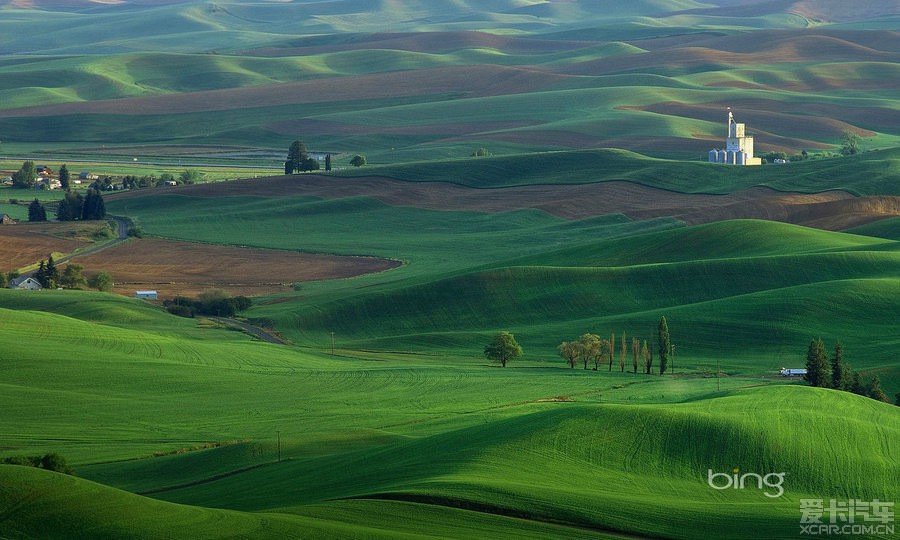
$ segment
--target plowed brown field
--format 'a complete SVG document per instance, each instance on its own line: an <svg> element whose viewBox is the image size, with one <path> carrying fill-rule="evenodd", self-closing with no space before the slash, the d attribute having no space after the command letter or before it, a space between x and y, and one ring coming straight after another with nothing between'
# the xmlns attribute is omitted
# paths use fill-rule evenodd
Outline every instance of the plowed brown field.
<svg viewBox="0 0 900 540"><path fill-rule="evenodd" d="M290 283L350 277L387 270L401 265L398 261L366 257L353 257L204 244L156 239L133 239L125 243L73 261L85 267L87 273L98 270L109 272L115 282L114 292L132 296L136 290L156 289L162 299L180 296L196 297L202 290L213 288L223 289L235 295L256 296L290 289Z"/></svg>

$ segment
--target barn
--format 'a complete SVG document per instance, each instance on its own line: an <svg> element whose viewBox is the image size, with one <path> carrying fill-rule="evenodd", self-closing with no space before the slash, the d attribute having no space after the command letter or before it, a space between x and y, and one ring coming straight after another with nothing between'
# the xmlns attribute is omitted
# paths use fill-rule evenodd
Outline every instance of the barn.
<svg viewBox="0 0 900 540"><path fill-rule="evenodd" d="M145 291L136 291L135 296L137 299L148 300L158 300L158 294L156 290L147 290Z"/></svg>

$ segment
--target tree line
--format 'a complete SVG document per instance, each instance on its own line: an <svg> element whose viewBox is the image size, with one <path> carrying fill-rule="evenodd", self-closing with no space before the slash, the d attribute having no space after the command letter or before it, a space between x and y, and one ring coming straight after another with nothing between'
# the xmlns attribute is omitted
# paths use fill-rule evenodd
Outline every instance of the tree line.
<svg viewBox="0 0 900 540"><path fill-rule="evenodd" d="M179 316L191 318L197 315L203 315L225 317L232 317L237 313L250 308L253 302L245 296L230 297L225 291L218 289L212 289L203 292L195 299L179 296L172 299L163 301L163 305L169 313Z"/></svg>
<svg viewBox="0 0 900 540"><path fill-rule="evenodd" d="M28 456L20 455L3 458L0 462L4 464L26 466L38 468L70 475L74 475L75 471L68 465L64 457L56 453L50 453L42 455Z"/></svg>
<svg viewBox="0 0 900 540"><path fill-rule="evenodd" d="M882 387L878 375L873 376L864 384L860 372L852 370L850 365L844 360L844 348L842 343L838 342L835 346L833 355L829 358L823 339L812 339L808 347L806 357L806 373L803 378L812 386L850 392L884 402L890 402ZM900 405L900 393L897 392L895 404Z"/></svg>
<svg viewBox="0 0 900 540"><path fill-rule="evenodd" d="M105 272L98 272L86 277L83 266L75 263L68 263L61 273L51 253L47 260L41 260L37 269L32 276L44 288L53 289L57 288L76 289L92 288L105 292L111 291L114 283L111 276ZM6 273L0 272L0 288L5 288L13 280L21 276L17 271Z"/></svg>
<svg viewBox="0 0 900 540"><path fill-rule="evenodd" d="M284 163L284 171L287 176L296 172L306 172L319 170L323 167L316 158L311 157L304 143L300 140L294 140L289 148L286 161ZM360 167L368 163L364 155L356 155L350 160L350 164L355 167ZM327 171L332 171L332 156L329 152L325 157L324 169Z"/></svg>
<svg viewBox="0 0 900 540"><path fill-rule="evenodd" d="M580 363L586 371L590 365L595 372L605 364L611 372L617 357L620 372L625 372L628 358L631 357L631 367L634 373L642 372L648 374L652 374L654 357L652 347L653 335L648 346L648 339L641 340L636 337L631 338L630 345L627 339L627 334L623 331L619 340L618 355L616 347L617 334L612 332L608 340L592 333L582 334L577 340L561 342L556 351L572 369ZM484 349L483 354L489 360L500 363L501 367L505 367L509 361L522 356L522 349L511 333L504 331L495 335ZM675 348L670 338L667 318L662 316L657 326L656 343L659 361L658 368L660 376L665 373L674 357Z"/></svg>

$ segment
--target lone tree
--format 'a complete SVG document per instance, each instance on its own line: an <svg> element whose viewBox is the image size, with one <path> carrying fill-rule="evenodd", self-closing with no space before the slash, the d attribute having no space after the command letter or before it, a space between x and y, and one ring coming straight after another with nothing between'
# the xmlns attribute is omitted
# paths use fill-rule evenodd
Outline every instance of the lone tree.
<svg viewBox="0 0 900 540"><path fill-rule="evenodd" d="M12 175L13 187L18 188L29 189L33 187L36 181L37 175L35 165L33 161L25 161L19 170Z"/></svg>
<svg viewBox="0 0 900 540"><path fill-rule="evenodd" d="M827 353L822 339L815 339L810 342L806 358L806 367L807 371L805 378L813 387L829 387L829 375L828 362Z"/></svg>
<svg viewBox="0 0 900 540"><path fill-rule="evenodd" d="M325 161L325 171L331 171L332 169L332 158L331 154L326 154Z"/></svg>
<svg viewBox="0 0 900 540"><path fill-rule="evenodd" d="M523 353L521 347L516 341L513 335L506 331L500 331L484 349L484 354L486 358L492 361L498 362L505 368L509 360L516 358L521 357Z"/></svg>
<svg viewBox="0 0 900 540"><path fill-rule="evenodd" d="M367 164L367 161L364 155L356 155L350 160L350 164L355 167L360 167Z"/></svg>
<svg viewBox="0 0 900 540"><path fill-rule="evenodd" d="M29 214L28 221L34 222L47 221L46 210L42 203L36 198L29 206Z"/></svg>
<svg viewBox="0 0 900 540"><path fill-rule="evenodd" d="M660 375L663 375L667 369L668 365L668 359L671 348L669 333L666 317L662 316L659 322L658 331L658 347L659 355Z"/></svg>
<svg viewBox="0 0 900 540"><path fill-rule="evenodd" d="M88 286L104 292L111 291L114 285L112 277L107 272L99 272L88 279Z"/></svg>

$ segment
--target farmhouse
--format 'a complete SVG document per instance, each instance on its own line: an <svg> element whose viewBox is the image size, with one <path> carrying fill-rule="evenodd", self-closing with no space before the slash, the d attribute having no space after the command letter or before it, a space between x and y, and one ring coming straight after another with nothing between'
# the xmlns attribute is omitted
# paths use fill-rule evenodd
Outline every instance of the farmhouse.
<svg viewBox="0 0 900 540"><path fill-rule="evenodd" d="M745 124L735 122L732 112L729 107L728 112L728 135L726 139L726 146L725 150L717 149L710 150L708 160L712 163L719 163L735 165L761 165L761 158L753 157L754 149L754 136L746 134Z"/></svg>
<svg viewBox="0 0 900 540"><path fill-rule="evenodd" d="M135 296L137 299L150 300L158 300L158 295L157 291L153 290L147 290L145 291L136 291Z"/></svg>
<svg viewBox="0 0 900 540"><path fill-rule="evenodd" d="M88 172L84 171L86 172L81 172L79 175L79 180L95 180L99 179L99 177L91 172Z"/></svg>
<svg viewBox="0 0 900 540"><path fill-rule="evenodd" d="M23 277L15 278L9 282L9 288L13 289L24 290L38 290L42 289L41 284L35 279L29 276L25 276Z"/></svg>
<svg viewBox="0 0 900 540"><path fill-rule="evenodd" d="M3 213L5 214L0 214L0 224L5 225L15 224L18 222L17 221L7 214Z"/></svg>

